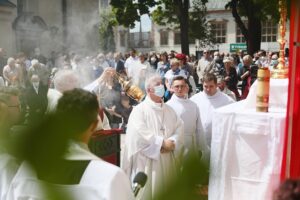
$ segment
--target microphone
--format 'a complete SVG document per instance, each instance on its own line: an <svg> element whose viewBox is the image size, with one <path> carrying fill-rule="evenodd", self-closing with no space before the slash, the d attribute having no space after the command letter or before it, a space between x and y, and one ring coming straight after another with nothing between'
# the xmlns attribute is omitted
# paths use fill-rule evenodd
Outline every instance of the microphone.
<svg viewBox="0 0 300 200"><path fill-rule="evenodd" d="M138 172L136 176L134 177L133 184L134 184L133 187L133 192L135 197L136 197L139 191L142 187L144 187L145 184L147 180L147 175L143 172Z"/></svg>

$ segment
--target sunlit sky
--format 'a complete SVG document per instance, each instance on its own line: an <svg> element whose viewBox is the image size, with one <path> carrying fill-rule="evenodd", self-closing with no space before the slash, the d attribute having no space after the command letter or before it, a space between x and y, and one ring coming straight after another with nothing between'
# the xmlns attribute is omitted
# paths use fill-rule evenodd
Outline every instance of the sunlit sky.
<svg viewBox="0 0 300 200"><path fill-rule="evenodd" d="M149 16L145 14L141 16L142 30L142 32L149 32L151 29L151 20ZM130 32L139 32L140 30L140 22L136 22L135 24L135 28L131 29L130 28Z"/></svg>

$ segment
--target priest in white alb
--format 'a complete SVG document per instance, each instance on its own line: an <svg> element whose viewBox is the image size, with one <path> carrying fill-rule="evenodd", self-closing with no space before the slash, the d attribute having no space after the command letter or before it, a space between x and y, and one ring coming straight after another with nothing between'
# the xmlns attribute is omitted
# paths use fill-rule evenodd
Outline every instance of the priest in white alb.
<svg viewBox="0 0 300 200"><path fill-rule="evenodd" d="M126 173L132 180L137 173L141 171L147 174L148 178L145 186L138 194L137 199L153 199L168 183L176 174L178 164L183 151L183 123L172 108L164 103L162 98L164 94L164 86L159 75L154 75L146 80L145 87L147 94L147 96L145 100L134 108L129 118L126 135L126 137L122 167Z"/></svg>
<svg viewBox="0 0 300 200"><path fill-rule="evenodd" d="M229 104L235 102L232 98L227 95L223 93L218 89L217 82L217 77L212 73L208 73L203 76L203 92L200 92L192 96L190 99L191 100L197 104L200 113L202 126L203 127L205 136L209 147L211 146L212 130L212 122L213 114L214 110L221 107Z"/></svg>
<svg viewBox="0 0 300 200"><path fill-rule="evenodd" d="M187 153L197 152L200 151L204 159L207 159L209 156L209 149L206 143L206 139L204 135L199 110L196 104L189 99L188 98L189 86L186 78L182 76L178 76L173 79L171 87L173 94L170 100L166 104L172 107L179 117L183 120L184 124L184 146Z"/></svg>

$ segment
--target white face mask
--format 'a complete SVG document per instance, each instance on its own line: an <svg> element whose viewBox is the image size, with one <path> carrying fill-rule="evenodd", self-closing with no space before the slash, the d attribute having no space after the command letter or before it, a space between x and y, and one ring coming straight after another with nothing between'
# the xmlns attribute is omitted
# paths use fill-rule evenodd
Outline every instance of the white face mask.
<svg viewBox="0 0 300 200"><path fill-rule="evenodd" d="M159 97L163 97L165 92L164 85L158 85L160 86L155 86L154 89L154 94Z"/></svg>
<svg viewBox="0 0 300 200"><path fill-rule="evenodd" d="M155 57L151 57L150 61L151 59L151 62L155 62L156 60L156 58Z"/></svg>

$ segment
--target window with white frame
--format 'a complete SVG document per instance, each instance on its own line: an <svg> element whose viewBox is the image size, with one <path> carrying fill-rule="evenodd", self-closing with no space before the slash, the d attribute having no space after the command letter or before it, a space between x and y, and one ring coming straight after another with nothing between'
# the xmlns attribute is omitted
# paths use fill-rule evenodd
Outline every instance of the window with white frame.
<svg viewBox="0 0 300 200"><path fill-rule="evenodd" d="M211 26L211 32L214 38L217 43L226 43L227 26L227 23L224 21L220 22L210 22Z"/></svg>
<svg viewBox="0 0 300 200"><path fill-rule="evenodd" d="M160 33L160 45L168 45L168 31L164 30L161 30Z"/></svg>
<svg viewBox="0 0 300 200"><path fill-rule="evenodd" d="M261 42L276 42L277 40L277 35L278 29L277 25L274 21L270 20L268 20L263 22L262 23L262 28L261 32L262 30Z"/></svg>
<svg viewBox="0 0 300 200"><path fill-rule="evenodd" d="M180 33L181 32L174 32L174 44L176 45L180 45L181 43L181 37L179 36L181 36Z"/></svg>

